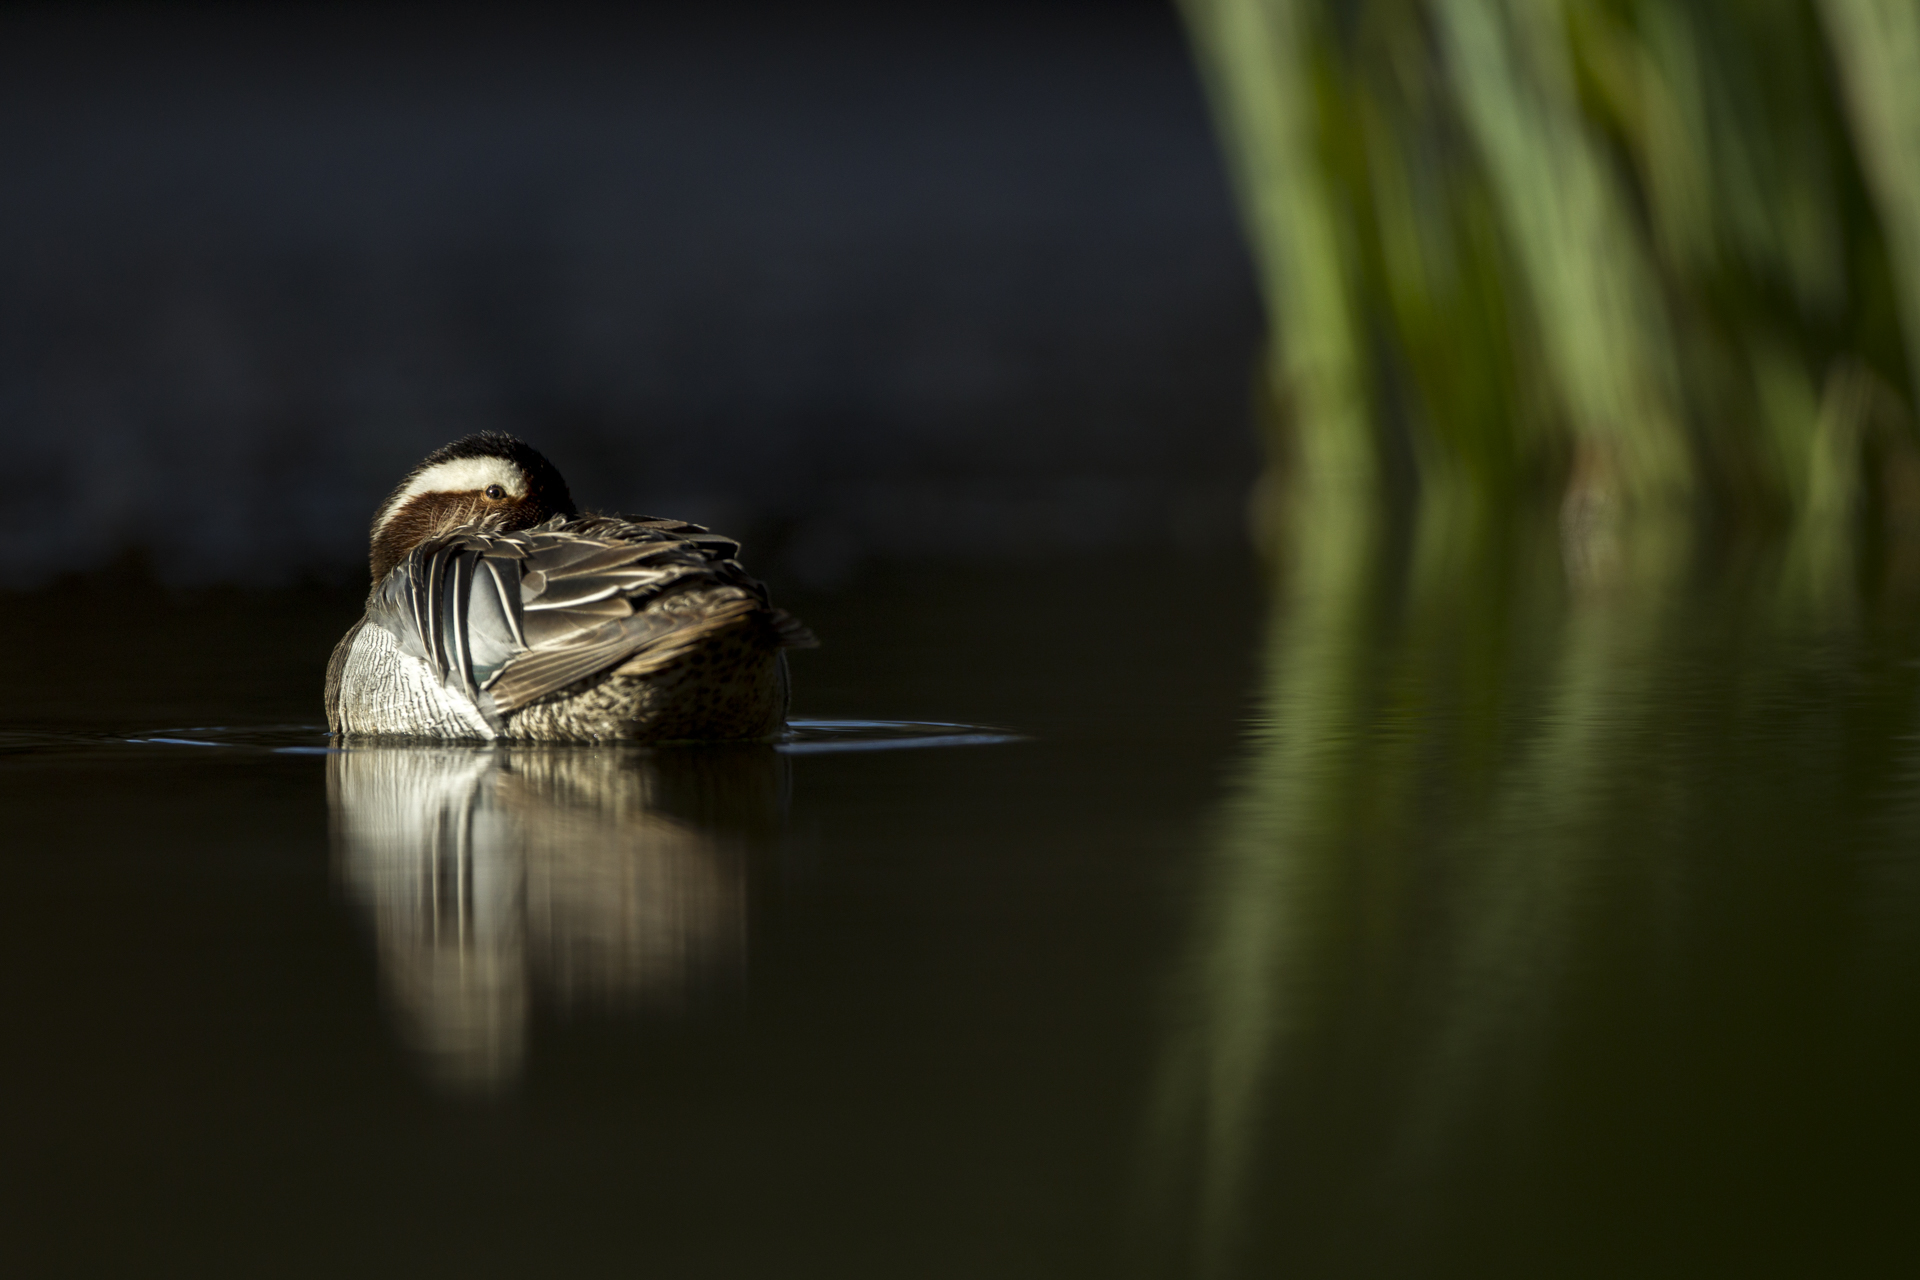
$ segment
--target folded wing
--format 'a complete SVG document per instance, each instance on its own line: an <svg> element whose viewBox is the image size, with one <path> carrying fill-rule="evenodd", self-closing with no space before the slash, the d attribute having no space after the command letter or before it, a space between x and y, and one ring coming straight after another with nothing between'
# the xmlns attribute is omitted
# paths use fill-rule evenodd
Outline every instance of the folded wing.
<svg viewBox="0 0 1920 1280"><path fill-rule="evenodd" d="M739 545L697 526L665 520L587 517L512 533L463 533L416 549L384 579L369 602L368 619L394 635L403 651L425 662L448 689L461 691L497 729L503 715L663 645L674 648L692 636L763 615L773 645L796 648L812 642L806 631L768 603L765 591L734 559Z"/></svg>

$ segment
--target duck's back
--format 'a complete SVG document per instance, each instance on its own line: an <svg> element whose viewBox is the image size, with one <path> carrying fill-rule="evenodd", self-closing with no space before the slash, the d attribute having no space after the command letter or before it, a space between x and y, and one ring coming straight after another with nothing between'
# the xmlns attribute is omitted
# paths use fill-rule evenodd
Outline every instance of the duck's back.
<svg viewBox="0 0 1920 1280"><path fill-rule="evenodd" d="M365 619L337 646L328 673L326 706L333 731L353 735L542 739L760 739L778 731L787 712L785 649L813 643L805 629L769 602L765 588L740 568L735 542L684 522L595 516L554 521L516 533L461 532L415 549L372 590Z"/></svg>

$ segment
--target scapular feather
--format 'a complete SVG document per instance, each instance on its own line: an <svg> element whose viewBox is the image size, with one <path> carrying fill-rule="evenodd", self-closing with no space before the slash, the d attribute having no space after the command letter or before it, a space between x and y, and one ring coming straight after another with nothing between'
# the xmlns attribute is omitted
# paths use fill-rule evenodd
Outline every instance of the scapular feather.
<svg viewBox="0 0 1920 1280"><path fill-rule="evenodd" d="M731 540L681 537L654 524L630 526L644 541L624 544L607 540L623 526L607 517L593 517L593 537L578 537L560 520L529 531L493 533L467 531L414 549L376 590L369 606L369 620L393 633L403 650L423 658L447 687L472 698L485 688L496 713L509 711L629 659L662 637L700 622L700 614L641 622L635 611L667 588L727 587L762 610L765 591L712 543Z"/></svg>

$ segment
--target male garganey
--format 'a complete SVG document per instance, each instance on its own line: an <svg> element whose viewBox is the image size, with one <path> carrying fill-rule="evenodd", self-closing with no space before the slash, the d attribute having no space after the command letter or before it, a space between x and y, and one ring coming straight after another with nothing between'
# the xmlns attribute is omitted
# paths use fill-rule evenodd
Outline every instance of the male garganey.
<svg viewBox="0 0 1920 1280"><path fill-rule="evenodd" d="M372 587L364 616L337 645L328 666L325 697L329 726L336 735L564 741L607 739L679 740L766 739L782 729L788 703L787 650L814 641L737 562L738 543L693 524L670 520L578 514L562 476L540 453L508 435L487 433L465 437L427 456L390 494L374 515L371 540Z"/></svg>

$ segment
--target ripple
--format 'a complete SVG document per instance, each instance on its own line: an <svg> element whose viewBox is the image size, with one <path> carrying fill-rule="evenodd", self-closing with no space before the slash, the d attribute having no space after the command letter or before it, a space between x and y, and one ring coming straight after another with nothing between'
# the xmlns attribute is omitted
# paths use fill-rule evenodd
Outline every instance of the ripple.
<svg viewBox="0 0 1920 1280"><path fill-rule="evenodd" d="M277 724L254 726L177 726L121 732L18 729L0 730L0 755L45 753L129 746L204 749L210 748L289 755L323 756L357 749L337 743L322 724ZM1025 736L1003 728L937 721L796 718L772 746L780 754L795 755L992 745L1026 741ZM632 745L596 743L581 746ZM567 744L554 744L556 749L567 749Z"/></svg>
<svg viewBox="0 0 1920 1280"><path fill-rule="evenodd" d="M806 754L1003 744L1024 741L1024 736L1003 729L948 722L899 721L855 719L790 719L787 734L775 747L784 754Z"/></svg>

